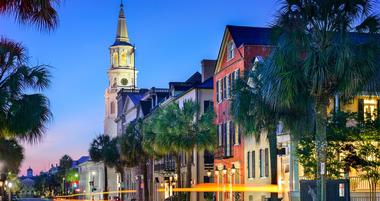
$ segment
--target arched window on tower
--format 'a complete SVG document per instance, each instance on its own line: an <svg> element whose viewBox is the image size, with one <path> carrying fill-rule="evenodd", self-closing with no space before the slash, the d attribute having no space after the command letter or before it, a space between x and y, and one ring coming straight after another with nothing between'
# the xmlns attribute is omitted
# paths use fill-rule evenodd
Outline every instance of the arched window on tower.
<svg viewBox="0 0 380 201"><path fill-rule="evenodd" d="M115 52L114 51L113 56L112 62L113 66L118 66L118 54L119 53Z"/></svg>
<svg viewBox="0 0 380 201"><path fill-rule="evenodd" d="M127 65L130 65L131 63L131 56L132 55L128 54L126 59Z"/></svg>
<svg viewBox="0 0 380 201"><path fill-rule="evenodd" d="M115 113L115 104L116 103L112 102L110 104L110 113L113 114Z"/></svg>
<svg viewBox="0 0 380 201"><path fill-rule="evenodd" d="M127 56L126 52L122 52L121 54L121 58L120 65L123 66L127 65Z"/></svg>

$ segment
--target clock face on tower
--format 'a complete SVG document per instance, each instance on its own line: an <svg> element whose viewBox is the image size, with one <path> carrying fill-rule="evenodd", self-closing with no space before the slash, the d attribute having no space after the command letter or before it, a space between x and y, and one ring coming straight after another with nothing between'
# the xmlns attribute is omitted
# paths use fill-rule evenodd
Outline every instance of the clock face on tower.
<svg viewBox="0 0 380 201"><path fill-rule="evenodd" d="M121 84L125 86L126 85L128 84L128 80L126 78L122 78L124 79L121 79Z"/></svg>

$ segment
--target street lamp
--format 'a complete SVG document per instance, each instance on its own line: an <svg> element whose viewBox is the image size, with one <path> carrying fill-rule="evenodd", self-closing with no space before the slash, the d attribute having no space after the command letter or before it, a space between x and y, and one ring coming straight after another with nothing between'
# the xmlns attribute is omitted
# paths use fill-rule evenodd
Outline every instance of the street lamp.
<svg viewBox="0 0 380 201"><path fill-rule="evenodd" d="M13 185L11 182L8 182L7 185L9 189L9 201L11 201L11 189Z"/></svg>

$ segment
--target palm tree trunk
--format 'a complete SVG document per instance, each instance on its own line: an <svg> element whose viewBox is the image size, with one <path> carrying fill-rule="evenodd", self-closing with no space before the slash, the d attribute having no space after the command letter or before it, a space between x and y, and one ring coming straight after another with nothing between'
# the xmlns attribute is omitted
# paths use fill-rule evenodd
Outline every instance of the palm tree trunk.
<svg viewBox="0 0 380 201"><path fill-rule="evenodd" d="M106 164L104 162L104 188L103 192L108 192L108 172ZM107 194L103 194L103 196L104 200L108 200L108 194L106 193Z"/></svg>
<svg viewBox="0 0 380 201"><path fill-rule="evenodd" d="M192 162L192 150L186 153L187 157L186 166L186 177L187 175L186 182L186 186L187 188L191 188L191 184L192 174L191 170ZM189 201L190 201L191 192L187 192L186 200Z"/></svg>
<svg viewBox="0 0 380 201"><path fill-rule="evenodd" d="M274 131L268 131L268 135L270 154L270 166L271 184L273 185L277 185L278 181L277 180L278 175L277 172L277 137L275 129ZM278 193L271 193L271 201L277 201L278 199Z"/></svg>
<svg viewBox="0 0 380 201"><path fill-rule="evenodd" d="M144 201L149 201L149 194L148 185L149 187L148 180L148 167L146 162L145 161L142 165L143 179L143 187L144 197Z"/></svg>
<svg viewBox="0 0 380 201"><path fill-rule="evenodd" d="M297 149L298 139L297 139L294 137L295 133L294 131L290 131L291 134L290 139L291 144L290 145L290 165L289 172L290 176L289 181L290 195L291 201L298 201L300 200L299 183L299 165L297 155Z"/></svg>
<svg viewBox="0 0 380 201"><path fill-rule="evenodd" d="M124 181L125 183L124 178L125 175L124 174L124 170L122 167L119 172L120 174L120 185L121 183L120 187L120 191L123 191L124 189L124 184L125 186ZM120 193L120 197L121 201L124 201L124 196L126 196L122 193Z"/></svg>
<svg viewBox="0 0 380 201"><path fill-rule="evenodd" d="M150 160L149 158L149 162L150 166L149 164L150 169L148 173L150 174L150 177L151 179L149 183L150 186L149 195L150 200L148 201L153 201L154 197L153 199L153 193L155 192L154 189L154 184L155 180L153 174L154 168L153 170L154 165L153 162L153 158L151 158Z"/></svg>
<svg viewBox="0 0 380 201"><path fill-rule="evenodd" d="M316 137L317 159L317 195L319 201L326 201L326 175L325 177L326 171L326 155L327 141L326 134L327 112L327 106L324 101L321 101L317 100L316 103Z"/></svg>
<svg viewBox="0 0 380 201"><path fill-rule="evenodd" d="M182 185L181 172L181 163L180 156L179 154L175 154L176 169L177 179L177 186L179 189ZM181 200L181 194L182 193L178 192L178 201Z"/></svg>
<svg viewBox="0 0 380 201"><path fill-rule="evenodd" d="M182 183L181 178L181 163L180 156L181 155L177 154L175 156L176 168L177 180L177 184L178 182L177 187L179 187L180 188Z"/></svg>

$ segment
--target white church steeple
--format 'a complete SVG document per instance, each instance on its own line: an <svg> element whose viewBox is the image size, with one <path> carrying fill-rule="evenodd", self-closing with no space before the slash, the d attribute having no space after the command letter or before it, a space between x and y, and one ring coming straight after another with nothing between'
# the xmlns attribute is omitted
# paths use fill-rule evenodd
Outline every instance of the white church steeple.
<svg viewBox="0 0 380 201"><path fill-rule="evenodd" d="M115 42L109 47L110 53L110 66L108 71L108 75L109 85L106 90L105 95L105 110L104 133L113 137L115 137L117 133L117 126L115 122L116 117L117 105L117 99L116 101L117 94L120 89L129 89L133 90L137 88L137 71L135 67L135 47L130 42L127 29L126 19L124 11L124 5L121 3L119 12Z"/></svg>

